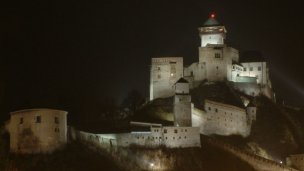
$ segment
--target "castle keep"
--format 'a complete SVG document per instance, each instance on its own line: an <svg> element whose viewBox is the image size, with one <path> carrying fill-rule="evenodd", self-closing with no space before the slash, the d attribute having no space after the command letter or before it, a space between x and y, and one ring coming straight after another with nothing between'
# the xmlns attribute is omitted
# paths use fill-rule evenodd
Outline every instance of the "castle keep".
<svg viewBox="0 0 304 171"><path fill-rule="evenodd" d="M273 95L268 66L266 62L259 53L244 56L240 58L239 51L225 43L227 31L224 25L220 24L215 18L213 13L204 24L198 30L201 41L199 49L198 61L186 67L184 66L182 57L164 57L152 58L152 62L150 74L150 100L161 98L165 98L174 96L173 108L174 126L191 126L200 127L200 133L207 135L215 134L222 135L230 135L234 134L241 135L245 137L249 135L252 123L256 118L256 106L247 104L250 102L243 102L244 104L237 106L228 103L206 99L204 102L204 108L198 108L192 104L190 90L196 88L203 83L212 84L220 82L224 82L231 87L247 96L252 97L263 95L273 100Z"/></svg>
<svg viewBox="0 0 304 171"><path fill-rule="evenodd" d="M173 85L181 78L188 80L191 89L197 87L202 81L206 80L210 82L223 81L227 81L232 83L235 89L241 91L250 96L257 96L262 94L270 98L273 98L272 88L270 79L268 66L264 59L258 55L252 58L246 59L240 59L238 50L225 44L225 39L227 31L226 28L217 21L214 14L212 14L209 19L205 22L203 26L198 29L201 40L201 44L199 48L199 57L198 62L192 63L189 67L184 67L183 61L183 57L166 57L152 58L150 85L150 100L169 97L174 95L174 89Z"/></svg>

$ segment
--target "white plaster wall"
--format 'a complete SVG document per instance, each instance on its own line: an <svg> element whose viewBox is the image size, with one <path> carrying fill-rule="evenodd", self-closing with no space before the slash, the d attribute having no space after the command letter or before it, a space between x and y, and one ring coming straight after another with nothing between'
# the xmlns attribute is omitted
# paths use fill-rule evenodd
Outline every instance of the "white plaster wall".
<svg viewBox="0 0 304 171"><path fill-rule="evenodd" d="M205 103L205 108L207 120L207 124L203 125L203 130L204 134L208 135L212 134L225 135L231 135L235 134L244 136L245 137L249 135L251 126L247 124L247 120L248 120L245 109L240 108L233 106L220 103L208 100L206 100Z"/></svg>
<svg viewBox="0 0 304 171"><path fill-rule="evenodd" d="M10 149L12 152L23 153L30 153L51 152L67 143L67 112L63 111L47 109L31 109L29 110L24 110L11 113L10 126L9 124L10 142ZM36 123L36 116L41 116L41 123ZM55 117L57 117L60 123L55 123ZM23 118L23 123L19 123L21 118Z"/></svg>
<svg viewBox="0 0 304 171"><path fill-rule="evenodd" d="M222 34L205 34L201 35L201 47L205 47L209 44L216 44L220 45L224 44L224 38Z"/></svg>
<svg viewBox="0 0 304 171"><path fill-rule="evenodd" d="M256 77L257 79L257 83L259 84L266 85L267 83L268 74L266 64L266 62L250 62L246 63L242 63L244 70L241 75L242 76Z"/></svg>
<svg viewBox="0 0 304 171"><path fill-rule="evenodd" d="M183 77L183 58L181 57L167 57L163 58L152 58L152 62L150 74L150 100L152 100L158 98L162 98L169 97L174 95L174 91L173 86L176 82L176 81L182 77Z"/></svg>
<svg viewBox="0 0 304 171"><path fill-rule="evenodd" d="M174 148L181 147L185 148L186 147L201 147L200 138L199 128L197 127L164 127L163 130L167 130L165 131L168 132L163 134L164 138L164 143L166 147Z"/></svg>
<svg viewBox="0 0 304 171"><path fill-rule="evenodd" d="M200 141L200 135L198 127L158 127L154 128L152 127L150 132L136 132L117 134L97 134L87 133L80 130L80 139L83 141L87 141L95 144L102 147L111 148L119 146L123 147L127 147L133 144L136 145L150 147L158 147L163 145L170 148L176 148L199 147L201 146Z"/></svg>

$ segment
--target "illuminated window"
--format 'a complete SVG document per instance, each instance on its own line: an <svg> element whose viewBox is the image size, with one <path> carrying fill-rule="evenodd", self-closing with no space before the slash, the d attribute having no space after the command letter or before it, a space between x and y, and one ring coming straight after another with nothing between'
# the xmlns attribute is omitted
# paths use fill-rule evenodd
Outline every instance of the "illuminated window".
<svg viewBox="0 0 304 171"><path fill-rule="evenodd" d="M56 124L59 124L59 118L57 117L53 118L56 120L54 120Z"/></svg>
<svg viewBox="0 0 304 171"><path fill-rule="evenodd" d="M173 73L170 74L173 78L174 74Z"/></svg>
<svg viewBox="0 0 304 171"><path fill-rule="evenodd" d="M36 123L41 123L41 116L36 116Z"/></svg>
<svg viewBox="0 0 304 171"><path fill-rule="evenodd" d="M19 124L23 124L23 118L20 118Z"/></svg>

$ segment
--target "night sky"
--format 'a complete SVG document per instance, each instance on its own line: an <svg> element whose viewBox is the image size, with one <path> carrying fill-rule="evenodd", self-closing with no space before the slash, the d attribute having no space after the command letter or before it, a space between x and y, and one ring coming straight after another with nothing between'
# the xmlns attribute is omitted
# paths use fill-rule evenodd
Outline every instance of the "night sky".
<svg viewBox="0 0 304 171"><path fill-rule="evenodd" d="M21 109L35 107L50 107L69 111L71 115L84 111L93 103L100 101L106 97L113 97L118 104L126 95L129 90L136 89L148 98L149 86L149 67L151 57L162 56L184 56L185 65L198 61L198 48L200 43L197 28L203 24L211 12L216 12L218 21L225 25L228 31L227 42L241 51L250 50L259 50L268 61L271 69L271 76L276 93L288 101L304 106L304 74L303 59L304 18L302 6L299 2L290 0L282 2L274 1L249 1L205 0L179 2L166 0L116 0L82 1L78 0L68 1L38 1L12 1L1 4L0 48L1 84L1 118L6 118L8 112Z"/></svg>

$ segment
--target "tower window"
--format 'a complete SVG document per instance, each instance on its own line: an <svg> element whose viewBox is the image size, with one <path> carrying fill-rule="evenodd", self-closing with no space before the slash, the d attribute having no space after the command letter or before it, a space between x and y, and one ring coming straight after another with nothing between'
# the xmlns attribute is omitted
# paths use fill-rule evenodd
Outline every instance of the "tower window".
<svg viewBox="0 0 304 171"><path fill-rule="evenodd" d="M41 116L36 116L36 123L41 123Z"/></svg>
<svg viewBox="0 0 304 171"><path fill-rule="evenodd" d="M55 117L54 120L56 124L59 124L59 118L57 117Z"/></svg>
<svg viewBox="0 0 304 171"><path fill-rule="evenodd" d="M215 53L215 58L221 58L221 57L220 53Z"/></svg>

